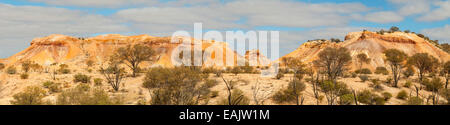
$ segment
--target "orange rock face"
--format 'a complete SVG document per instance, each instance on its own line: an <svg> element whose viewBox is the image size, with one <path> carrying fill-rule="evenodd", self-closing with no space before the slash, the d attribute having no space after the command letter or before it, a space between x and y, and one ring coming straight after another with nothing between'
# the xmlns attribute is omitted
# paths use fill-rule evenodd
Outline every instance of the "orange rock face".
<svg viewBox="0 0 450 125"><path fill-rule="evenodd" d="M410 56L416 53L427 53L433 56L441 61L446 61L450 60L450 55L422 38L416 35L417 34L399 32L391 33L387 33L383 35L378 34L373 32L365 31L363 32L354 32L350 33L345 37L345 41L340 43L334 43L330 41L315 41L307 42L302 45L294 51L284 56L285 57L296 57L300 58L307 64L311 64L311 62L317 59L319 52L328 47L346 47L350 52L353 59L351 68L354 69L356 68L356 56L362 53L366 54L372 61L362 67L367 68L374 70L377 66L387 66L384 60L384 56L383 51L389 49L396 49L400 50L404 52Z"/></svg>
<svg viewBox="0 0 450 125"><path fill-rule="evenodd" d="M205 58L204 66L206 64L216 67L216 63L212 61L221 56L213 54L218 50L223 50L224 56L222 59L223 64L225 64L229 61L234 61L229 64L236 64L238 60L242 61L245 57L240 56L233 50L228 48L226 43L210 41L201 41L183 37L176 37L178 42L171 42L171 37L155 37L147 35L130 36L126 36L115 34L108 34L85 39L72 37L63 35L51 35L46 37L34 39L31 43L30 47L8 58L0 60L2 62L8 65L12 65L26 61L31 61L46 66L54 63L78 65L84 65L87 60L91 60L99 64L106 62L110 56L114 53L117 48L132 44L141 44L149 46L155 50L159 59L154 64L150 64L152 66L158 66L169 67L173 66L172 56L173 56L172 52L180 45L186 43L182 43L183 39L191 39L192 41L191 46L198 45L200 46L192 50L205 53L205 55L209 55L209 58ZM236 60L226 60L227 56L239 58ZM148 66L149 64L143 64Z"/></svg>

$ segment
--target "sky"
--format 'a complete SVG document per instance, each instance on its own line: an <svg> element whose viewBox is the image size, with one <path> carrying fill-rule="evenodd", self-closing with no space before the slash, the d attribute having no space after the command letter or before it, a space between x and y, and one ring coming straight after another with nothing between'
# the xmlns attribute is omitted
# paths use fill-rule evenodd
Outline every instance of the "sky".
<svg viewBox="0 0 450 125"><path fill-rule="evenodd" d="M232 31L241 30L246 31L257 30L272 30L280 32L280 55L286 54L294 50L307 40L316 39L344 38L347 33L365 30L376 31L382 29L388 29L392 26L396 26L401 29L424 34L443 43L450 43L450 0L444 0L314 0L0 0L0 58L8 57L27 48L33 38L44 37L53 34L61 34L79 37L90 37L102 34L115 34L132 35L147 34L153 36L170 36L174 32L180 30L193 31L194 23L198 22L203 23L203 30Z"/></svg>

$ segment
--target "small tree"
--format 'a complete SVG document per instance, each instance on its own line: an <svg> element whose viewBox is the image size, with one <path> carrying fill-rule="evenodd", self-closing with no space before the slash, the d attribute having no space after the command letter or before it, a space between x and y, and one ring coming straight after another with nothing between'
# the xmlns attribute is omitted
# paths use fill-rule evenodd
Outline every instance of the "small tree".
<svg viewBox="0 0 450 125"><path fill-rule="evenodd" d="M150 49L150 47L138 44L132 46L130 45L129 45L126 47L119 48L114 56L116 58L117 58L122 61L125 61L127 66L132 69L133 77L136 77L136 73L138 72L139 66L143 61L150 61L152 56L155 54L155 53L151 47Z"/></svg>
<svg viewBox="0 0 450 125"><path fill-rule="evenodd" d="M328 76L328 79L336 83L336 80L338 76L346 70L346 68L350 63L352 58L348 49L341 47L343 48L332 48L330 47L325 49L319 53L319 59L314 61L314 65L325 70Z"/></svg>
<svg viewBox="0 0 450 125"><path fill-rule="evenodd" d="M40 105L44 104L43 98L45 97L46 91L41 88L41 87L34 86L30 86L26 88L25 89L23 92L13 95L14 100L13 100L10 102L14 105Z"/></svg>
<svg viewBox="0 0 450 125"><path fill-rule="evenodd" d="M398 28L399 27L394 26L393 25L390 29L390 32L397 32L401 30Z"/></svg>
<svg viewBox="0 0 450 125"><path fill-rule="evenodd" d="M404 60L405 61L407 57L407 55L405 53L399 50L395 49L387 49L389 50L385 50L384 53L386 57L386 61L388 61L391 68L392 74L393 74L394 82L394 87L398 87L398 82L400 78L400 75Z"/></svg>
<svg viewBox="0 0 450 125"><path fill-rule="evenodd" d="M122 82L122 81L125 77L125 75L126 73L124 68L120 67L118 63L116 62L111 62L107 68L106 69L102 67L100 70L100 72L105 78L107 83L116 91L118 91Z"/></svg>
<svg viewBox="0 0 450 125"><path fill-rule="evenodd" d="M368 64L370 61L370 60L366 54L362 53L357 55L357 59L360 65L359 66L360 71L362 69L362 65L364 64Z"/></svg>
<svg viewBox="0 0 450 125"><path fill-rule="evenodd" d="M418 53L412 56L408 59L408 64L415 66L417 68L419 72L418 71L419 76L419 80L422 81L424 73L432 71L434 67L435 67L438 62L437 59L431 56L430 56L426 53Z"/></svg>
<svg viewBox="0 0 450 125"><path fill-rule="evenodd" d="M28 73L29 69L30 70L32 63L31 61L25 61L21 64L22 66L22 70L26 73Z"/></svg>

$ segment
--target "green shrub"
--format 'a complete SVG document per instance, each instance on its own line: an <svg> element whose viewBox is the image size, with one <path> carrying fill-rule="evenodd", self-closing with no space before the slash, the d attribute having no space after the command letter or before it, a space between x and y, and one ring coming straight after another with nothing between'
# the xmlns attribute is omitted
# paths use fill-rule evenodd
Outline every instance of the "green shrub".
<svg viewBox="0 0 450 125"><path fill-rule="evenodd" d="M58 73L59 72L63 74L69 74L70 72L71 71L67 68L70 67L66 64L62 64L58 66L61 68L58 69Z"/></svg>
<svg viewBox="0 0 450 125"><path fill-rule="evenodd" d="M7 73L13 75L11 74L16 74L17 72L16 67L12 66L11 66L7 68L6 71Z"/></svg>
<svg viewBox="0 0 450 125"><path fill-rule="evenodd" d="M61 92L62 88L61 88L59 83L55 83L51 81L47 81L43 83L43 87L49 89L50 92L54 93Z"/></svg>
<svg viewBox="0 0 450 125"><path fill-rule="evenodd" d="M231 103L237 105L249 105L250 101L250 99L244 95L243 91L238 89L233 89L231 93ZM223 98L219 103L219 105L229 105L229 103L228 98Z"/></svg>
<svg viewBox="0 0 450 125"><path fill-rule="evenodd" d="M374 90L379 91L383 91L384 89L384 88L381 84L378 79L372 79L372 83L374 83L370 86L374 88Z"/></svg>
<svg viewBox="0 0 450 125"><path fill-rule="evenodd" d="M410 78L409 77L414 75L415 71L414 70L410 65L403 73L403 74L406 78Z"/></svg>
<svg viewBox="0 0 450 125"><path fill-rule="evenodd" d="M350 105L354 103L354 98L353 94L344 94L346 95L341 95L339 99L339 104L342 105Z"/></svg>
<svg viewBox="0 0 450 125"><path fill-rule="evenodd" d="M385 101L387 101L391 99L393 95L391 93L387 92L383 92L382 94L384 98Z"/></svg>
<svg viewBox="0 0 450 125"><path fill-rule="evenodd" d="M39 87L35 86L32 86L25 88L26 89L22 92L18 93L14 95L13 96L14 100L11 101L11 104L16 105L41 105L45 103L43 100L46 94L46 91Z"/></svg>
<svg viewBox="0 0 450 125"><path fill-rule="evenodd" d="M355 73L360 74L372 74L371 70L367 68L362 68L364 69L356 70Z"/></svg>
<svg viewBox="0 0 450 125"><path fill-rule="evenodd" d="M422 105L423 104L423 100L419 97L413 97L409 98L406 102L406 105Z"/></svg>
<svg viewBox="0 0 450 125"><path fill-rule="evenodd" d="M367 104L372 104L372 102L374 94L369 90L365 90L360 92L359 92L357 96L358 103L359 102Z"/></svg>
<svg viewBox="0 0 450 125"><path fill-rule="evenodd" d="M110 95L102 89L92 89L94 90L83 88L85 87L79 87L77 86L76 88L70 89L61 93L61 94L57 96L56 103L58 105L119 105L123 104L123 99L117 96L115 97L110 97ZM84 84L79 84L82 85Z"/></svg>
<svg viewBox="0 0 450 125"><path fill-rule="evenodd" d="M80 73L75 75L74 74L74 79L72 80L76 83L78 82L85 83L89 83L90 81L90 77L86 75Z"/></svg>
<svg viewBox="0 0 450 125"><path fill-rule="evenodd" d="M423 80L423 84L424 84L427 91L433 91L435 92L439 90L444 87L444 83L442 82L440 78L436 77L434 77L431 81L427 80L429 79Z"/></svg>
<svg viewBox="0 0 450 125"><path fill-rule="evenodd" d="M95 78L94 81L94 85L99 86L101 86L103 81L103 79L99 78Z"/></svg>
<svg viewBox="0 0 450 125"><path fill-rule="evenodd" d="M20 78L23 79L28 79L29 75L30 74L24 73L20 75Z"/></svg>
<svg viewBox="0 0 450 125"><path fill-rule="evenodd" d="M385 98L376 96L374 99L375 103L375 105L385 105L386 101Z"/></svg>
<svg viewBox="0 0 450 125"><path fill-rule="evenodd" d="M384 67L377 67L375 73L375 74L379 74L388 75L389 73L389 71Z"/></svg>
<svg viewBox="0 0 450 125"><path fill-rule="evenodd" d="M352 71L351 76L352 78L356 78L357 77L357 73L353 72Z"/></svg>
<svg viewBox="0 0 450 125"><path fill-rule="evenodd" d="M404 90L400 91L397 95L396 98L404 100L408 98L408 93Z"/></svg>
<svg viewBox="0 0 450 125"><path fill-rule="evenodd" d="M365 81L369 80L369 77L366 75L363 75L359 76L359 77L362 82L367 82Z"/></svg>
<svg viewBox="0 0 450 125"><path fill-rule="evenodd" d="M277 103L279 104L286 103L292 103L297 101L297 96L300 96L302 91L303 91L306 89L306 85L302 82L299 80L294 80L290 82L287 88L282 89L277 92L272 96L272 100Z"/></svg>

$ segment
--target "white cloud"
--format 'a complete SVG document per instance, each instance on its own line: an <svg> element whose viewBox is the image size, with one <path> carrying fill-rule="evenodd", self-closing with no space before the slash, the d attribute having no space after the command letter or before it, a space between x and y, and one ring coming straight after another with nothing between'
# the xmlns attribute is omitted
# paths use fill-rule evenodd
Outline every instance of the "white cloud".
<svg viewBox="0 0 450 125"><path fill-rule="evenodd" d="M388 0L388 2L392 3L398 6L399 7L398 12L401 15L407 16L416 14L420 14L425 13L430 11L430 7L432 2L437 0Z"/></svg>
<svg viewBox="0 0 450 125"><path fill-rule="evenodd" d="M176 28L181 29L185 27L189 27L196 22L203 22L205 28L219 29L234 28L249 28L257 26L272 26L295 27L308 27L331 26L343 26L351 20L350 15L356 13L367 11L367 7L359 3L354 3L334 4L330 3L318 4L314 4L290 1L272 0L261 1L249 0L243 1L231 1L221 4L211 3L207 6L191 6L187 7L183 6L157 7L137 8L121 10L115 14L116 17L124 20L133 22L135 28L136 27L141 28L141 30L152 30L144 28L161 29L167 29L165 30Z"/></svg>
<svg viewBox="0 0 450 125"><path fill-rule="evenodd" d="M127 7L125 6L141 5L139 6L146 5L157 4L158 2L158 0L29 0L27 1L34 2L40 2L52 5L65 6L72 6L91 7L95 7L110 8Z"/></svg>
<svg viewBox="0 0 450 125"><path fill-rule="evenodd" d="M37 37L41 37L52 34L63 34L77 36L90 36L91 34L107 32L126 32L130 30L125 26L113 19L101 15L89 14L84 12L59 8L29 6L17 6L5 4L0 4L0 19L0 41L1 43L0 50L9 50L7 45L17 45L16 48L21 48L21 46L27 46L32 39ZM2 51L0 55L4 56Z"/></svg>
<svg viewBox="0 0 450 125"><path fill-rule="evenodd" d="M440 7L438 7L438 8L431 11L432 12L427 13L424 15L418 18L417 20L422 21L439 21L444 20L450 18L450 1L441 1L439 2L435 2L435 5Z"/></svg>
<svg viewBox="0 0 450 125"><path fill-rule="evenodd" d="M391 23L400 22L404 20L403 16L397 14L397 13L390 11L383 11L381 12L376 12L367 14L364 18L364 20L377 23Z"/></svg>
<svg viewBox="0 0 450 125"><path fill-rule="evenodd" d="M420 32L424 33L427 37L428 36L432 39L436 39L440 40L440 43L450 43L450 25L446 25L443 27L429 29L425 29Z"/></svg>

